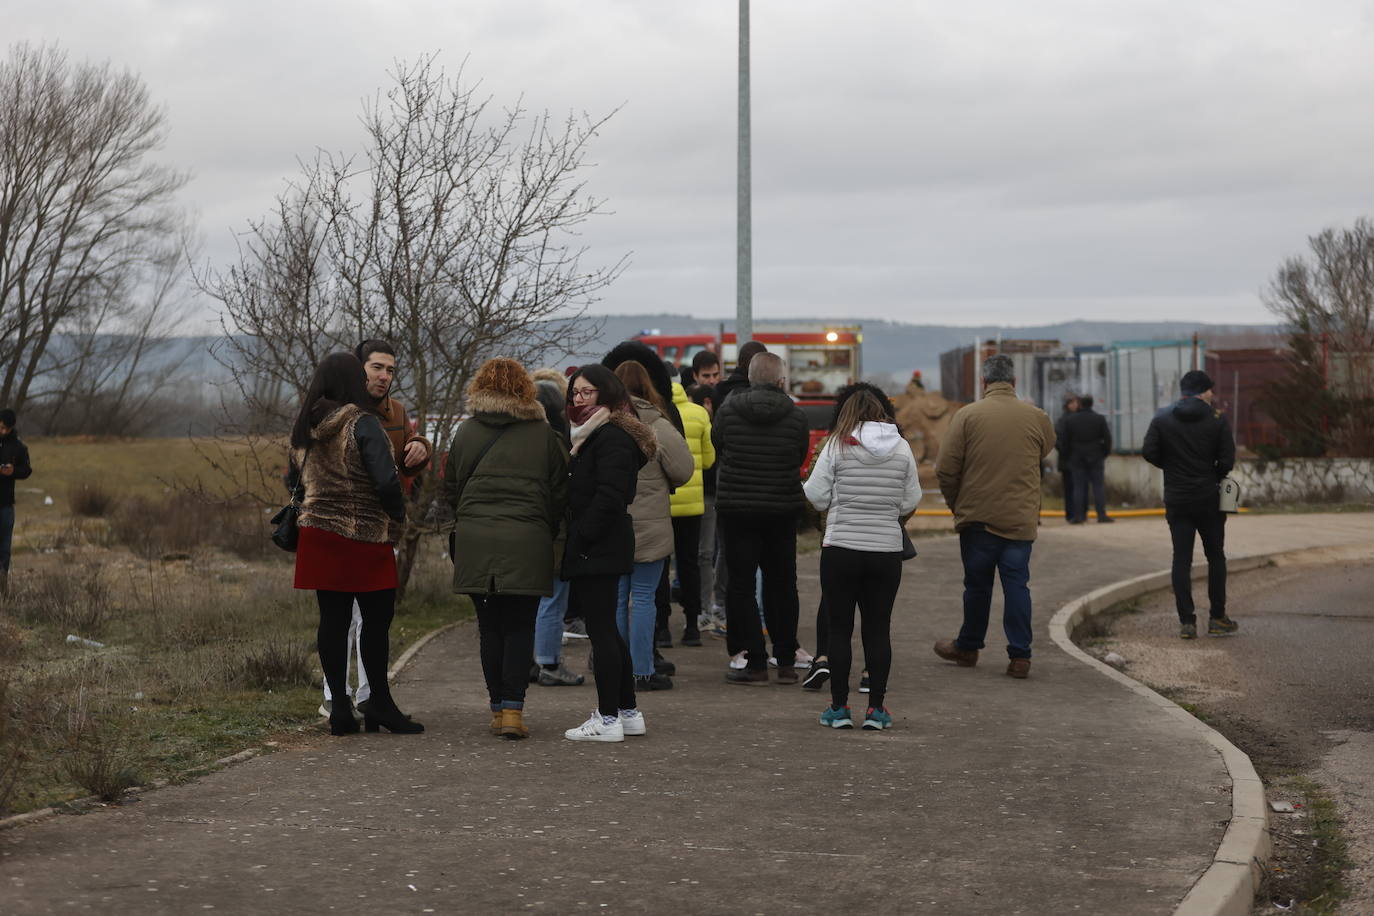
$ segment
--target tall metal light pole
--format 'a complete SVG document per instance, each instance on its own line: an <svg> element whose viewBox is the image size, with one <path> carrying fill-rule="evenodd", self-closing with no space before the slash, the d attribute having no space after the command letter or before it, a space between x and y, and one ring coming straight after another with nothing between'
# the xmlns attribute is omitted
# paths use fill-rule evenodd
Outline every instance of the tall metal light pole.
<svg viewBox="0 0 1374 916"><path fill-rule="evenodd" d="M739 0L738 140L737 159L737 298L736 331L737 348L753 338L752 304L751 154L750 121L749 42L749 0Z"/></svg>

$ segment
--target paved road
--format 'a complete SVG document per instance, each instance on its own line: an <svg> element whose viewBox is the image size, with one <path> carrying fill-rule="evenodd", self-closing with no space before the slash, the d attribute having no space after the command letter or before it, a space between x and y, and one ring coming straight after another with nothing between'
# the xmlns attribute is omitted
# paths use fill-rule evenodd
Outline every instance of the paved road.
<svg viewBox="0 0 1374 916"><path fill-rule="evenodd" d="M536 689L529 700L533 740L510 743L489 737L473 631L462 627L429 645L396 685L403 704L430 728L422 737L375 736L319 740L156 793L122 809L54 820L0 834L0 877L6 913L98 912L601 912L768 913L845 911L979 913L1169 913L1209 864L1229 814L1229 783L1218 755L1196 738L1181 736L1151 704L1064 656L1046 636L1045 624L1056 607L1093 588L1167 565L1167 537L1161 520L1139 520L1108 526L1046 526L1033 558L1038 650L1029 681L1005 678L998 633L979 668L958 670L929 654L929 643L957 628L960 580L956 541L922 541L920 557L908 565L894 625L896 661L889 703L899 726L888 733L832 732L814 724L823 699L795 688L726 686L722 646L674 650L680 688L643 698L650 735L621 745L576 745L557 736L593 706L592 689ZM1240 518L1229 533L1233 554L1374 539L1374 515ZM815 606L815 556L803 560L803 605Z"/></svg>

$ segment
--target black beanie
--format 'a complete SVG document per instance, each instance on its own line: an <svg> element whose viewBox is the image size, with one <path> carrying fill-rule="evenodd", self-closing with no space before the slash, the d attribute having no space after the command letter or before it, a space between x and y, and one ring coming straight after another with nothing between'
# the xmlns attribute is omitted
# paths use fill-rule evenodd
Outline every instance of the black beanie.
<svg viewBox="0 0 1374 916"><path fill-rule="evenodd" d="M1180 390L1183 396L1197 396L1210 390L1214 387L1214 382L1208 374L1201 370L1191 370L1183 375L1180 380Z"/></svg>

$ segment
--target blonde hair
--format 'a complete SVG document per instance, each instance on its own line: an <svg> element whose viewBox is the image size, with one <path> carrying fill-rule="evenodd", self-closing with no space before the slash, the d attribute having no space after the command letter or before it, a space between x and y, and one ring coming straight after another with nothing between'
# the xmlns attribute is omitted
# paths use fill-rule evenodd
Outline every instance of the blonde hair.
<svg viewBox="0 0 1374 916"><path fill-rule="evenodd" d="M534 382L549 381L557 384L561 395L566 396L568 381L565 373L557 369L545 367L537 369L530 373L531 377Z"/></svg>

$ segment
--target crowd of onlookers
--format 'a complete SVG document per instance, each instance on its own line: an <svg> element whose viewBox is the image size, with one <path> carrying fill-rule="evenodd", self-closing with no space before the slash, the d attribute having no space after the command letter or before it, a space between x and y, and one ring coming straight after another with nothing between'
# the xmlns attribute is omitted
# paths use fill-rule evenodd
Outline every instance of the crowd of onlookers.
<svg viewBox="0 0 1374 916"><path fill-rule="evenodd" d="M819 724L846 729L860 720L849 707L856 615L864 654L859 691L869 694L861 727L879 731L893 725L885 698L892 658L890 623L904 562L916 554L903 525L922 497L916 464L884 391L860 382L839 391L828 435L813 452L808 420L788 393L784 362L756 341L745 342L727 375L715 353L703 352L679 372L640 341L617 344L602 361L559 372L494 357L478 369L466 393L467 418L458 426L442 466L442 501L452 519L453 589L474 601L493 735L526 738L524 711L528 686L579 686L585 679L564 662L565 641L586 636L597 701L586 721L564 732L570 740L612 742L648 732L638 696L673 687L674 666L658 650L674 645L673 604L683 609L679 643L691 647L722 638L727 683L744 686L792 685L831 692ZM397 707L387 685L388 634L397 583L393 549L406 518L405 480L431 464L433 444L411 433L403 409L389 394L397 359L387 342L373 340L324 359L315 374L292 432L289 484L301 497L295 587L316 590L320 612L319 649L326 682L325 709L334 734L385 727L396 733L424 729ZM1100 522L1106 522L1102 467L1112 442L1107 424L1084 397L1053 428L1046 413L1016 398L1011 359L994 355L983 364L984 396L956 414L935 466L940 489L954 517L964 569L964 620L956 639L936 642L934 653L961 666L975 666L985 641L995 578L1002 582L1009 676L1027 678L1031 659L1030 555L1040 522L1042 464L1059 440L1067 519L1081 524L1091 491ZM1191 500L1186 511L1169 503L1177 556L1192 556L1192 529L1201 532L1210 559L1220 551L1219 524L1203 504L1230 466L1222 457L1197 458L1212 487L1179 485L1180 438L1205 427L1213 441L1226 432L1188 403L1205 378L1185 377L1184 400L1152 425L1146 453ZM797 535L808 517L823 528L814 657L798 641ZM1224 611L1224 578L1212 583L1213 633L1235 630ZM352 689L347 670L356 651L360 683Z"/></svg>

